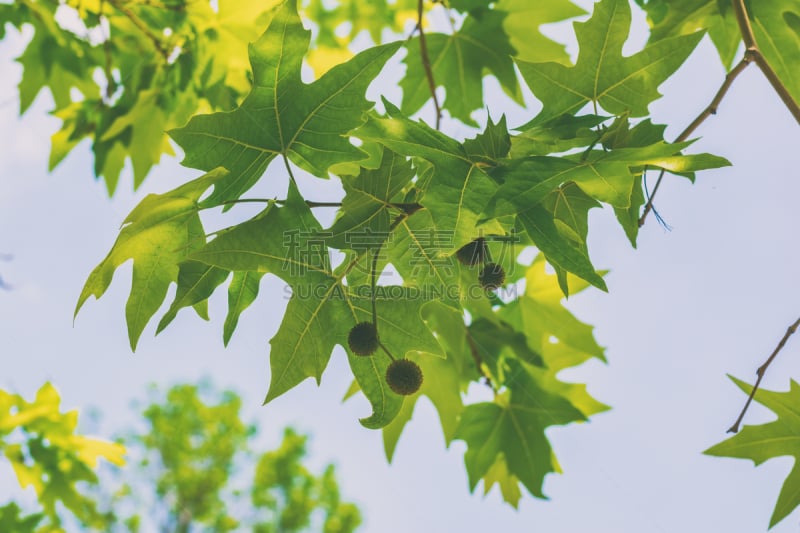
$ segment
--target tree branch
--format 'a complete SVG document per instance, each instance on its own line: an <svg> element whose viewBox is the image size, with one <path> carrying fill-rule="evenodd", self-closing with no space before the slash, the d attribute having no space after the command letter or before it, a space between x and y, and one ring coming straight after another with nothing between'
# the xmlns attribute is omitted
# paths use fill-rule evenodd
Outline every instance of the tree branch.
<svg viewBox="0 0 800 533"><path fill-rule="evenodd" d="M734 433L738 432L741 423L758 389L766 371L769 366L783 348L788 340L797 330L800 325L800 317L792 325L788 327L786 332L770 356L757 370L757 379L740 414L734 423L727 431L729 433Z"/></svg>
<svg viewBox="0 0 800 533"><path fill-rule="evenodd" d="M755 48L747 50L753 55L753 60L759 67L763 73L796 121L800 124L800 104L796 101L758 48Z"/></svg>
<svg viewBox="0 0 800 533"><path fill-rule="evenodd" d="M791 113L797 122L800 124L800 106L790 93L786 87L764 57L758 46L750 21L745 4L744 0L732 0L733 7L737 21L747 52L751 54L753 59L762 71L774 89Z"/></svg>
<svg viewBox="0 0 800 533"><path fill-rule="evenodd" d="M420 49L421 61L424 69L434 105L436 114L435 128L438 130L440 126L442 111L436 93L436 86L428 52L425 34L423 27L423 0L419 0L417 12L418 16L417 28L419 31Z"/></svg>
<svg viewBox="0 0 800 533"><path fill-rule="evenodd" d="M758 46L745 4L745 0L732 0L733 8L746 50L742 61L729 73L711 104L684 131L674 142L679 142L686 139L708 116L715 113L717 107L738 74L751 62L755 62L794 118L800 125L800 105L794 98L766 59ZM666 172L662 170L651 195L639 220L640 228L644 223L647 215L652 209L654 197Z"/></svg>
<svg viewBox="0 0 800 533"><path fill-rule="evenodd" d="M754 59L752 55L747 51L741 61L726 75L723 82L714 97L709 104L679 135L673 142L680 142L684 141L709 117L716 114L718 108L734 81L738 76ZM661 169L659 176L642 214L639 220L639 227L643 226L647 216L653 208L653 202L665 174L665 170Z"/></svg>
<svg viewBox="0 0 800 533"><path fill-rule="evenodd" d="M744 4L744 0L732 0L732 3L734 11L743 41L746 49L757 48L757 46L755 38L746 8Z"/></svg>
<svg viewBox="0 0 800 533"><path fill-rule="evenodd" d="M165 62L169 61L170 52L167 50L162 42L138 16L131 10L120 2L120 0L109 0L109 3L123 14L127 18L150 40L157 51L163 58Z"/></svg>

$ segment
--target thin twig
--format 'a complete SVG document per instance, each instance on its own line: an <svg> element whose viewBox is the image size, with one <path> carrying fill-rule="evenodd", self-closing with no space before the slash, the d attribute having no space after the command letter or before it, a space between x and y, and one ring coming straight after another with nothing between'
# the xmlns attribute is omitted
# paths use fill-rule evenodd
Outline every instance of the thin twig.
<svg viewBox="0 0 800 533"><path fill-rule="evenodd" d="M759 387L761 381L767 369L772 362L785 345L787 341L797 330L800 325L800 317L792 325L788 327L786 332L770 356L757 370L757 379L740 414L734 423L727 431L729 433L734 433L738 432L741 423Z"/></svg>
<svg viewBox="0 0 800 533"><path fill-rule="evenodd" d="M426 39L423 27L423 0L418 0L418 17L417 28L419 32L420 49L421 61L424 69L434 105L436 114L435 128L438 130L440 127L442 113L436 92L436 86L427 47Z"/></svg>
<svg viewBox="0 0 800 533"><path fill-rule="evenodd" d="M109 0L109 3L121 12L126 17L151 41L158 52L163 58L165 62L168 62L170 53L164 46L162 42L134 12L120 2L120 0Z"/></svg>
<svg viewBox="0 0 800 533"><path fill-rule="evenodd" d="M715 113L717 107L735 78L751 62L756 63L796 121L800 124L800 105L794 98L766 59L758 46L745 4L744 0L732 0L732 4L745 48L745 53L742 60L727 76L711 105L693 121L675 142L679 142L686 139L708 116ZM644 224L646 216L652 208L653 199L666 172L662 169L652 194L639 221L639 227Z"/></svg>
<svg viewBox="0 0 800 533"><path fill-rule="evenodd" d="M486 385L496 392L497 390L494 385L493 381L490 376L483 367L483 362L479 352L479 349L473 337L468 328L465 325L465 332L467 341L469 345L470 351L476 366L477 372L483 376Z"/></svg>
<svg viewBox="0 0 800 533"><path fill-rule="evenodd" d="M723 82L714 97L709 104L679 135L674 142L676 143L684 141L707 119L716 113L720 104L726 95L732 84L738 76L755 58L747 51L741 60L726 76ZM665 174L665 170L661 169L659 176L642 214L639 220L639 227L643 226L647 216L653 208L653 201Z"/></svg>
<svg viewBox="0 0 800 533"><path fill-rule="evenodd" d="M104 57L104 73L106 78L105 101L110 102L113 95L116 90L116 84L113 75L113 61L111 47L111 24L107 17L103 17L105 5L105 0L101 0L100 7L100 14L101 20L100 24L103 34L103 44L102 42ZM109 27L108 35L106 33L102 21L105 20Z"/></svg>

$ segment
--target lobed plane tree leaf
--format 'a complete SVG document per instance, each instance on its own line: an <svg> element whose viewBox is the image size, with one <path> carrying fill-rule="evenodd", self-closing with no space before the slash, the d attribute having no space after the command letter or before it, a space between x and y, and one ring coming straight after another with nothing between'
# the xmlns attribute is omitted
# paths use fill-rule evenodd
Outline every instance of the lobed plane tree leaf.
<svg viewBox="0 0 800 533"><path fill-rule="evenodd" d="M622 47L630 31L631 13L628 0L603 0L596 4L591 19L582 23L574 23L580 51L575 66L565 66L555 62L539 63L516 61L520 71L535 95L545 107L537 117L537 123L565 114L576 114L589 103L599 106L609 113L618 114L629 112L634 116L648 115L648 105L660 96L656 89L681 66L700 40L702 33L673 37L650 45L641 51L629 57L622 56Z"/></svg>
<svg viewBox="0 0 800 533"><path fill-rule="evenodd" d="M364 98L364 91L399 47L398 43L372 47L345 63L333 68L311 84L302 83L300 72L303 56L308 49L311 32L303 28L295 1L287 0L275 12L266 31L249 49L253 75L253 89L234 111L194 116L185 127L170 131L171 135L185 150L184 165L205 170L219 166L229 169L230 175L215 191L206 203L215 204L237 199L255 184L275 157L280 155L319 177L327 177L328 168L332 165L366 159L367 154L350 143L346 134L363 122L362 114L373 105Z"/></svg>
<svg viewBox="0 0 800 533"><path fill-rule="evenodd" d="M705 450L705 454L722 457L729 457L752 460L757 466L772 458L784 456L793 457L795 462L782 487L769 523L770 529L788 516L800 503L800 430L800 385L792 379L789 391L779 392L760 389L756 392L754 399L772 411L777 417L775 421L755 426L746 426L735 435ZM749 394L752 388L748 383L730 376L731 380L745 393Z"/></svg>

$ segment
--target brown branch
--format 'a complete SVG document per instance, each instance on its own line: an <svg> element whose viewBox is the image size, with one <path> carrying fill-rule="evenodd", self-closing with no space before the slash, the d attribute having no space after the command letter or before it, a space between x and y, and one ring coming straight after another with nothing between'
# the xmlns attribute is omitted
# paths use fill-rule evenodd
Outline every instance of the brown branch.
<svg viewBox="0 0 800 533"><path fill-rule="evenodd" d="M757 46L755 38L746 8L744 4L744 0L732 0L733 8L744 44L746 49L757 48Z"/></svg>
<svg viewBox="0 0 800 533"><path fill-rule="evenodd" d="M483 376L485 384L491 388L496 393L496 389L490 376L483 367L483 362L479 352L479 349L475 341L468 328L469 327L465 327L465 331L467 342L468 342L471 354L475 363L476 368L479 374Z"/></svg>
<svg viewBox="0 0 800 533"><path fill-rule="evenodd" d="M716 114L718 108L734 81L738 76L755 58L747 51L741 61L726 75L723 82L714 97L709 104L678 136L674 141L675 143L684 141L709 117ZM655 186L652 193L639 220L639 227L643 226L647 216L652 209L654 199L665 174L665 170L661 169Z"/></svg>
<svg viewBox="0 0 800 533"><path fill-rule="evenodd" d="M727 431L729 433L734 433L738 432L741 423L757 391L767 369L772 362L783 348L788 340L797 330L800 325L800 317L792 325L788 327L785 334L769 357L757 370L757 379L740 414L734 423Z"/></svg>
<svg viewBox="0 0 800 533"><path fill-rule="evenodd" d="M753 56L753 60L759 67L763 73L796 121L800 124L800 105L794 98L780 79L776 72L771 67L759 49L754 48L748 50Z"/></svg>
<svg viewBox="0 0 800 533"><path fill-rule="evenodd" d="M138 16L131 10L120 2L120 0L109 0L109 3L121 12L127 18L150 40L157 51L163 58L166 63L169 59L169 52L162 42Z"/></svg>
<svg viewBox="0 0 800 533"><path fill-rule="evenodd" d="M800 124L800 106L766 59L758 46L745 4L743 0L732 0L732 4L746 50L742 60L727 76L720 89L709 107L694 120L674 142L679 142L686 139L708 116L715 113L717 107L735 78L751 62L756 63L796 121ZM647 215L652 209L654 199L665 173L662 169L651 195L639 220L640 228L644 223Z"/></svg>
<svg viewBox="0 0 800 533"><path fill-rule="evenodd" d="M800 106L790 93L777 74L771 67L758 46L750 21L744 0L732 0L733 7L742 38L748 53L752 55L752 59L759 67L797 122L800 124Z"/></svg>
<svg viewBox="0 0 800 533"><path fill-rule="evenodd" d="M428 52L427 44L423 26L423 0L419 0L417 12L418 16L417 28L419 32L421 62L425 71L426 77L433 101L436 114L435 128L438 130L440 127L442 112L436 93L436 86Z"/></svg>

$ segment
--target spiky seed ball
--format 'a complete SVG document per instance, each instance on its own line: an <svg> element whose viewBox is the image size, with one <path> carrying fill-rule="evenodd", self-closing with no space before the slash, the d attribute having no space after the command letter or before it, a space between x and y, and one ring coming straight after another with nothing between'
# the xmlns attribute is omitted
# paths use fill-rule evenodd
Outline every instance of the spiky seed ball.
<svg viewBox="0 0 800 533"><path fill-rule="evenodd" d="M352 352L360 356L370 356L378 349L378 339L377 330L374 324L370 322L361 322L352 328L348 336L348 344Z"/></svg>
<svg viewBox="0 0 800 533"><path fill-rule="evenodd" d="M405 359L398 359L393 361L388 367L386 373L386 381L392 391L400 395L411 395L418 391L423 381L423 375L419 366L411 360Z"/></svg>
<svg viewBox="0 0 800 533"><path fill-rule="evenodd" d="M481 237L465 245L456 251L456 257L458 261L467 266L474 266L483 262L488 254L487 246L484 238Z"/></svg>
<svg viewBox="0 0 800 533"><path fill-rule="evenodd" d="M489 263L480 271L478 279L482 287L487 290L494 290L504 285L505 279L505 271L501 265L494 263Z"/></svg>

